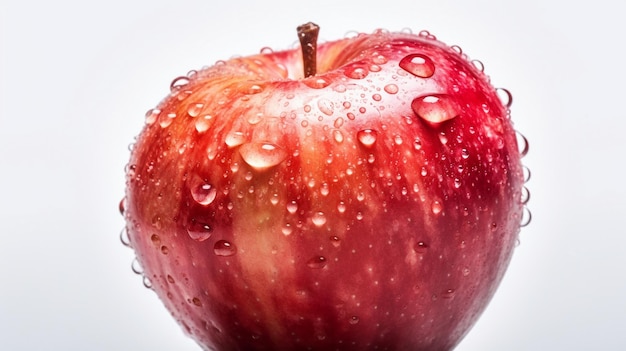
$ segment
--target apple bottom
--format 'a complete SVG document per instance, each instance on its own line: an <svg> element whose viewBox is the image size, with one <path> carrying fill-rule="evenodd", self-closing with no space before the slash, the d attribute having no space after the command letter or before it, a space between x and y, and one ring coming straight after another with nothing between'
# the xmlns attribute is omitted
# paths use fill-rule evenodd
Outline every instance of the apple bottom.
<svg viewBox="0 0 626 351"><path fill-rule="evenodd" d="M291 230L285 230L286 217L279 218L259 212L250 217L234 213L231 224L217 227L209 239L201 242L190 239L185 228L174 222L160 231L162 239L157 245L145 236L137 235L134 246L145 246L139 258L153 284L153 288L185 330L207 350L450 350L460 342L489 302L507 267L518 233L517 222L507 214L520 212L518 208L478 204L460 209L455 204L440 209L439 216L425 215L426 207L417 200L387 202L385 209L365 209L362 216L337 216L330 225L319 226L314 222L316 214L300 213ZM222 241L232 246L217 250Z"/></svg>

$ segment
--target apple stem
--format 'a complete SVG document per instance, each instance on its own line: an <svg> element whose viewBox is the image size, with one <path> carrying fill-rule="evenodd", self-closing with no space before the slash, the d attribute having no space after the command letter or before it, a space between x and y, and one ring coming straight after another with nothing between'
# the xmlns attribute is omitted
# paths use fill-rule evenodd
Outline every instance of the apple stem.
<svg viewBox="0 0 626 351"><path fill-rule="evenodd" d="M316 60L317 50L317 40L320 27L316 24L309 21L308 23L298 26L297 29L299 39L301 46L303 61L304 77L307 78L315 75L317 68Z"/></svg>

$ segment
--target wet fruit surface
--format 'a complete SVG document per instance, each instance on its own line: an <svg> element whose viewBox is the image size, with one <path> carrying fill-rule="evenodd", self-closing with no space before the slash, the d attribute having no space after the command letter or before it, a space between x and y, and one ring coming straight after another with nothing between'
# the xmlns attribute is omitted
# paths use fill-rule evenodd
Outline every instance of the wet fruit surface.
<svg viewBox="0 0 626 351"><path fill-rule="evenodd" d="M508 264L520 227L530 219L524 208L530 193L522 186L528 174L519 161L527 151L527 140L513 129L509 114L510 92L492 88L480 65L471 62L457 49L444 45L426 31L419 34L378 32L319 45L317 76L302 77L300 52L263 50L259 55L229 60L173 80L168 97L146 114L146 125L134 147L128 168L126 198L119 204L128 224L120 239L135 250L145 279L184 328L205 349L234 350L450 350L460 341L489 302Z"/></svg>

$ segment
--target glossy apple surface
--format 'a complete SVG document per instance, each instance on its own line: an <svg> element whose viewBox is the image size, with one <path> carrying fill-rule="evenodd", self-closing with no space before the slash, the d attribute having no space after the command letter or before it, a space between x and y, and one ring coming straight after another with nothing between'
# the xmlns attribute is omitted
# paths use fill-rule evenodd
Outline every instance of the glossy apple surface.
<svg viewBox="0 0 626 351"><path fill-rule="evenodd" d="M506 90L504 103L481 69L456 48L445 45L426 32L418 34L378 31L318 45L317 74L304 79L301 49L276 52L264 50L258 55L232 59L173 80L170 94L146 115L146 124L133 149L127 172L127 190L123 206L130 246L134 249L146 280L187 333L206 350L450 350L459 343L487 305L504 274L517 239L523 210L523 173L520 148L509 114Z"/></svg>

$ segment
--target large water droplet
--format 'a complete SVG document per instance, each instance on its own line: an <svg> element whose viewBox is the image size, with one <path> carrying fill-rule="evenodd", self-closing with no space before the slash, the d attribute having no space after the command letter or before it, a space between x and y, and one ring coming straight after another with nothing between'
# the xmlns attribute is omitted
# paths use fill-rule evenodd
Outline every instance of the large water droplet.
<svg viewBox="0 0 626 351"><path fill-rule="evenodd" d="M245 162L252 167L258 170L264 170L277 165L286 159L287 153L277 145L269 143L246 143L248 144L243 144L239 150L240 154Z"/></svg>
<svg viewBox="0 0 626 351"><path fill-rule="evenodd" d="M513 99L512 95L507 89L503 88L497 88L496 91L499 98L501 102L506 108L510 108L512 104Z"/></svg>
<svg viewBox="0 0 626 351"><path fill-rule="evenodd" d="M189 236L194 240L201 242L206 240L210 238L212 233L212 228L207 224L196 221L192 221L187 227L187 231Z"/></svg>
<svg viewBox="0 0 626 351"><path fill-rule="evenodd" d="M170 86L170 90L171 92L175 92L179 90L185 86L190 82L189 78L185 76L181 76L176 78L171 82Z"/></svg>
<svg viewBox="0 0 626 351"><path fill-rule="evenodd" d="M244 143L246 139L245 140L245 136L242 132L238 131L233 131L229 133L228 133L225 139L225 143L226 143L228 147L232 148L240 145Z"/></svg>
<svg viewBox="0 0 626 351"><path fill-rule="evenodd" d="M210 184L203 182L191 188L191 194L193 199L198 203L205 206L211 204L215 199L217 194L217 190Z"/></svg>
<svg viewBox="0 0 626 351"><path fill-rule="evenodd" d="M326 258L323 256L315 256L307 261L307 266L310 268L316 269L320 269L326 266L327 262Z"/></svg>
<svg viewBox="0 0 626 351"><path fill-rule="evenodd" d="M450 97L446 94L442 94L438 95L428 95L419 97L413 100L411 106L416 115L428 122L436 124L452 119L458 116L458 112L455 105Z"/></svg>
<svg viewBox="0 0 626 351"><path fill-rule="evenodd" d="M358 132L357 133L357 138L361 144L367 147L371 147L376 142L377 138L377 133L375 130L369 129L365 129Z"/></svg>
<svg viewBox="0 0 626 351"><path fill-rule="evenodd" d="M313 215L311 218L312 222L315 226L319 227L323 226L326 222L327 221L326 217L324 213L320 211L313 214Z"/></svg>
<svg viewBox="0 0 626 351"><path fill-rule="evenodd" d="M318 100L317 105L321 112L329 116L333 115L334 109L334 105L330 100L323 98L322 98Z"/></svg>
<svg viewBox="0 0 626 351"><path fill-rule="evenodd" d="M369 71L365 68L358 66L351 66L347 68L344 72L347 77L354 79L362 79L368 76Z"/></svg>
<svg viewBox="0 0 626 351"><path fill-rule="evenodd" d="M234 255L236 252L236 248L233 244L228 241L224 240L218 240L214 245L214 253L218 256L226 257Z"/></svg>
<svg viewBox="0 0 626 351"><path fill-rule="evenodd" d="M432 76L435 71L435 66L432 60L428 57L422 54L410 54L402 59L399 64L400 67L410 73L418 77L424 78L428 78Z"/></svg>

